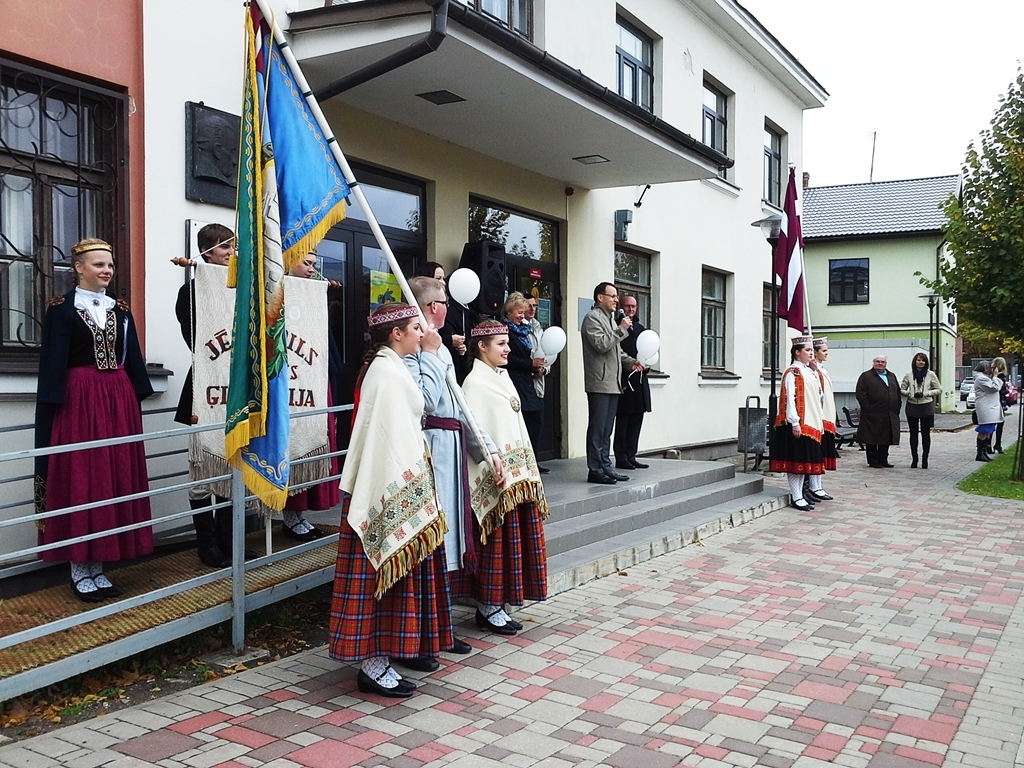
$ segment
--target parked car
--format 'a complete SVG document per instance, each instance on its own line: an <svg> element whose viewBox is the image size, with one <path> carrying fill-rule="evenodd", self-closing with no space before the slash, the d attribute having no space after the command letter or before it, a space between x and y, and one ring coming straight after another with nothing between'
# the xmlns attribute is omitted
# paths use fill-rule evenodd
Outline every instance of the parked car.
<svg viewBox="0 0 1024 768"><path fill-rule="evenodd" d="M976 404L976 394L972 384L970 391L966 397L966 408L969 410L974 409Z"/></svg>
<svg viewBox="0 0 1024 768"><path fill-rule="evenodd" d="M967 376L961 383L959 391L960 391L960 400L963 401L967 400L970 393L973 393L974 385L974 376Z"/></svg>

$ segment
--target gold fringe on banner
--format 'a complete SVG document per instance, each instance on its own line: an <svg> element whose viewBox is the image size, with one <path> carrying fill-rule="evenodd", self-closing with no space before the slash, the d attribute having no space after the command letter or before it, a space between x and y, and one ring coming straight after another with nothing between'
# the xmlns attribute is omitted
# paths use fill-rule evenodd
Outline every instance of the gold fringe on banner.
<svg viewBox="0 0 1024 768"><path fill-rule="evenodd" d="M541 519L546 520L549 514L549 510L542 484L538 481L532 481L519 482L502 492L495 508L488 512L480 523L481 529L481 544L487 545L487 536L502 526L506 514L521 504L528 503L533 503L537 505Z"/></svg>

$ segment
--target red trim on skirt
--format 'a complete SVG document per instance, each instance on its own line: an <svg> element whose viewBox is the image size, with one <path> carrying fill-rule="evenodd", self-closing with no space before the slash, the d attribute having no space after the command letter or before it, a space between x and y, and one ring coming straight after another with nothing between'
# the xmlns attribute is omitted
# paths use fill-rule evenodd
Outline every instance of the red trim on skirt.
<svg viewBox="0 0 1024 768"><path fill-rule="evenodd" d="M76 366L68 370L64 404L55 409L50 446L142 434L141 410L131 382L123 369L100 371L94 366ZM78 505L147 491L149 486L144 443L138 442L50 455L44 505L48 512ZM149 498L97 507L43 520L37 539L41 545L150 520L151 515ZM43 561L110 562L137 558L153 552L152 528L138 529L39 553Z"/></svg>
<svg viewBox="0 0 1024 768"><path fill-rule="evenodd" d="M472 598L484 605L522 605L526 600L537 601L547 599L546 545L543 525L536 504L529 502L518 506L505 515L502 526L490 535L486 545L477 546L477 569L473 574L460 570L449 573L452 595L461 598ZM473 532L475 539L479 543L480 533L479 525L474 517Z"/></svg>
<svg viewBox="0 0 1024 768"><path fill-rule="evenodd" d="M341 500L339 480L335 478L308 488L294 495L288 497L284 510L299 512L327 510L337 506ZM329 448L332 453L338 450L335 413L328 413L328 426ZM339 475L339 461L337 455L330 458L330 474ZM327 400L328 407L333 407L333 400L330 387L328 385Z"/></svg>
<svg viewBox="0 0 1024 768"><path fill-rule="evenodd" d="M375 599L376 573L365 554L361 541L347 522L350 499L346 494L343 502L337 561L329 623L329 654L334 660L357 661L377 656L412 658L419 656L437 656L440 650L452 648L453 642L451 610L446 578L446 561L443 543L411 572L388 589L379 601Z"/></svg>

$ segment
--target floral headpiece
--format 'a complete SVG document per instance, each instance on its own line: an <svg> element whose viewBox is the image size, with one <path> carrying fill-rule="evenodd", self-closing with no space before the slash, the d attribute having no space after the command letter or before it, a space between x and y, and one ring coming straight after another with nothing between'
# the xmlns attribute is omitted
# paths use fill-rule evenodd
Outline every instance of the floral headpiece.
<svg viewBox="0 0 1024 768"><path fill-rule="evenodd" d="M484 324L473 327L470 332L471 337L478 338L499 335L508 335L509 331L508 326L502 323L496 324Z"/></svg>

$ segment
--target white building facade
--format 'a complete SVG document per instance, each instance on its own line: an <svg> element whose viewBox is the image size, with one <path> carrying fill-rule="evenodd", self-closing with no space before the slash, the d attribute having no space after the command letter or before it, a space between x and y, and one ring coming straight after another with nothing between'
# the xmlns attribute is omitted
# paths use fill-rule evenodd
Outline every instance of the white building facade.
<svg viewBox="0 0 1024 768"><path fill-rule="evenodd" d="M597 284L606 280L639 297L641 320L663 339L651 413L641 435L641 453L680 448L696 458L733 451L738 412L749 394L767 401L767 340L771 250L752 222L779 211L789 164L800 165L804 110L823 106L827 92L776 38L734 0L371 0L328 6L309 0L268 2L315 91L327 94L321 104L405 270L427 260L455 270L467 244L485 237L503 242L507 289L532 292L541 299L541 320L564 327L569 339L550 380L542 457L584 456L587 412L578 328ZM238 118L241 100L243 10L235 3L141 2L142 82L116 82L142 120L129 121L133 194L144 188L126 223L132 232L130 302L144 324L144 350L159 390L146 409L173 409L191 360L174 320L173 303L185 274L169 260L188 253L187 232L208 221L234 226L233 208L207 202L229 173L197 170L198 141L197 117L188 127L189 104L212 110L212 124ZM321 271L345 285L331 310L350 385L381 256L357 210L320 247ZM22 362L20 370L0 368L3 426L29 423L33 417L31 366ZM184 455L150 461L151 475L183 470ZM154 500L154 513L182 507L184 495ZM172 427L170 412L147 417L146 430ZM53 63L34 51L13 51L42 69ZM631 213L631 223L617 231L616 212ZM9 447L26 447L32 437L19 432Z"/></svg>

